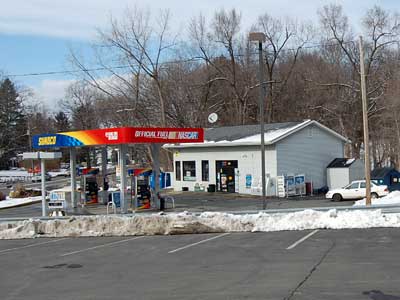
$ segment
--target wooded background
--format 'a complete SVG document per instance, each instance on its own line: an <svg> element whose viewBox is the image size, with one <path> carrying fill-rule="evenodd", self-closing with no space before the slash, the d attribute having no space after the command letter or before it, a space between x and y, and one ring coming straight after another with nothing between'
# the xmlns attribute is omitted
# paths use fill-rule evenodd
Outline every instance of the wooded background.
<svg viewBox="0 0 400 300"><path fill-rule="evenodd" d="M154 15L142 9L127 10L125 18L111 19L107 30L99 31L90 56L84 56L77 50L71 50L70 62L78 76L60 102L56 114L40 105L26 105L24 99L35 96L24 90L19 90L7 77L0 80L1 125L5 128L18 127L14 147L9 144L11 139L4 132L0 139L1 167L5 167L9 158L29 144L28 139L32 134L117 126L137 126L208 127L259 123L259 84L257 74L259 68L257 46L248 40L249 31L262 31L268 39L264 44L264 62L262 66L267 83L267 96L265 100L265 123L314 119L352 140L346 156L357 157L363 156L362 106L361 102L358 39L353 26L363 35L366 60L367 89L371 142L371 155L374 166L399 166L400 127L399 82L400 71L399 64L400 18L397 13L375 6L367 10L362 19L349 21L340 5L331 4L318 9L319 22L313 23L302 22L289 18L276 18L266 13L261 15L250 28L243 28L241 13L236 10L218 10L210 20L199 14L178 34L170 30L171 15L167 10ZM132 159L144 164L149 158L146 146L138 146L131 150ZM219 114L219 120L214 124L207 123L207 116L213 112ZM8 112L12 101L19 114L10 119ZM90 162L91 153L85 150L81 159Z"/></svg>

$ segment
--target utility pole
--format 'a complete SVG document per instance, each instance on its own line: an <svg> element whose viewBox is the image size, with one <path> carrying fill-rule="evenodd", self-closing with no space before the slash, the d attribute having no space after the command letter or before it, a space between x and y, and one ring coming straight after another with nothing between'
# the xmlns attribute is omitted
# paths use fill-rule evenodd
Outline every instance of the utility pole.
<svg viewBox="0 0 400 300"><path fill-rule="evenodd" d="M364 151L365 169L366 191L366 205L369 206L371 205L371 187L370 176L371 170L369 154L369 141L368 118L368 109L367 100L366 85L366 81L364 61L364 55L363 40L361 35L359 39L360 61L360 68L361 88L362 102L363 120L364 142Z"/></svg>

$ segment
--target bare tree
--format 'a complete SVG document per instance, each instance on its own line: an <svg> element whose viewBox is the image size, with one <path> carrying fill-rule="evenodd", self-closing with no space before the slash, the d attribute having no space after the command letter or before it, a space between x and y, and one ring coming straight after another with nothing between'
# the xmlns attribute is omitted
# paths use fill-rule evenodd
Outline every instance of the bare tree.
<svg viewBox="0 0 400 300"><path fill-rule="evenodd" d="M143 84L147 84L147 87L155 88L160 112L158 123L163 126L167 125L165 96L163 94L162 70L164 60L175 45L175 37L169 36L169 29L170 15L169 11L163 11L155 18L151 18L150 13L136 8L128 11L122 21L111 18L109 31L99 31L100 42L94 46L95 52L95 63L100 66L102 74L96 73L86 67L76 54L72 53L72 60L77 67L85 73L88 82L112 98L125 99L128 107L120 109L140 110L142 92ZM148 85L146 77L151 79L154 85ZM115 66L117 62L119 66Z"/></svg>
<svg viewBox="0 0 400 300"><path fill-rule="evenodd" d="M258 23L255 27L264 32L267 40L265 44L266 58L267 80L269 83L266 110L267 108L267 121L272 122L281 119L276 115L277 111L276 107L282 106L282 95L287 88L290 79L295 69L296 64L301 51L312 39L314 35L314 31L311 24L296 22L288 18L282 19L272 17L266 13L258 18Z"/></svg>
<svg viewBox="0 0 400 300"><path fill-rule="evenodd" d="M204 69L209 73L207 80L202 84L205 89L206 96L204 100L208 101L211 89L219 89L218 93L214 92L214 99L209 103L208 107L215 105L219 106L225 110L230 117L225 122L229 124L243 124L248 123L251 117L251 107L254 101L251 102L252 90L258 86L256 76L254 65L250 65L250 54L249 45L246 39L242 37L240 31L241 15L234 9L229 11L221 10L216 12L210 26L212 26L208 31L205 18L201 16L192 20L190 28L191 37L194 45L198 46L198 56L205 61Z"/></svg>
<svg viewBox="0 0 400 300"><path fill-rule="evenodd" d="M361 97L359 83L359 55L355 38L347 18L344 14L341 6L332 4L324 7L319 13L322 27L326 32L325 45L322 54L335 64L332 68L334 71L332 81L321 82L320 80L314 80L318 85L335 90L340 94L339 103L334 111L342 111L343 105L351 110L352 117L347 121L346 130L348 135L353 141L354 155L359 156L362 140L362 120L360 116L361 106ZM368 10L362 23L365 34L367 56L366 61L367 90L368 100L368 111L369 117L374 118L384 109L380 101L384 97L386 84L392 75L390 71L384 66L392 61L390 48L398 41L399 31L398 16L387 12L375 6Z"/></svg>

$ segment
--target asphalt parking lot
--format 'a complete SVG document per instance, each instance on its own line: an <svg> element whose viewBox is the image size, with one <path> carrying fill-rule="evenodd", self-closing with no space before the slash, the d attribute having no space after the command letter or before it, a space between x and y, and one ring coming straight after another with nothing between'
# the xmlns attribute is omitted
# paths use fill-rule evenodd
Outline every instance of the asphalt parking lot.
<svg viewBox="0 0 400 300"><path fill-rule="evenodd" d="M261 210L263 207L263 202L262 197L258 196L230 193L218 193L196 192L171 192L170 194L175 198L176 204L176 211L182 211L186 210L191 211L224 211ZM325 199L324 195L317 195L313 196L293 197L286 198L268 197L266 203L267 209L307 208L314 207L343 206L350 206L354 204L354 201L347 201L335 202Z"/></svg>
<svg viewBox="0 0 400 300"><path fill-rule="evenodd" d="M192 212L213 211L229 212L250 211L261 210L263 206L262 198L258 196L236 194L220 193L194 192L169 192L168 195L172 195L175 200L175 208L171 209L171 203L167 202L167 212L177 212L188 211ZM316 196L281 198L268 198L266 202L267 209L307 208L317 207L350 206L355 202L352 201L333 202L327 199L322 195ZM41 216L41 203L20 207L5 209L0 210L0 218L15 217L30 217ZM106 206L100 204L88 206L84 209L79 211L80 214L106 214Z"/></svg>
<svg viewBox="0 0 400 300"><path fill-rule="evenodd" d="M1 299L197 299L294 299L298 300L323 299L370 299L389 300L400 299L399 269L400 231L396 229L371 229L367 230L346 230L292 231L265 233L244 233L162 236L81 238L64 238L25 240L0 240L0 263L2 268L0 284Z"/></svg>

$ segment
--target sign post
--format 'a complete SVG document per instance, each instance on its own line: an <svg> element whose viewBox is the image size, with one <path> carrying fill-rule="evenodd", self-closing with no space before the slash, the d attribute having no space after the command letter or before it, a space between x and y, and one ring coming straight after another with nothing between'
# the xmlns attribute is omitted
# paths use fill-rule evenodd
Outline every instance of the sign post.
<svg viewBox="0 0 400 300"><path fill-rule="evenodd" d="M46 171L45 168L45 160L50 159L58 159L62 157L62 153L60 152L26 152L24 153L23 154L23 160L28 159L39 160L41 165L41 184L42 206L42 215L44 218L47 214L46 199L45 176Z"/></svg>
<svg viewBox="0 0 400 300"><path fill-rule="evenodd" d="M45 159L40 158L39 160L41 165L41 185L42 203L42 216L46 216L47 215L46 198L45 178Z"/></svg>

